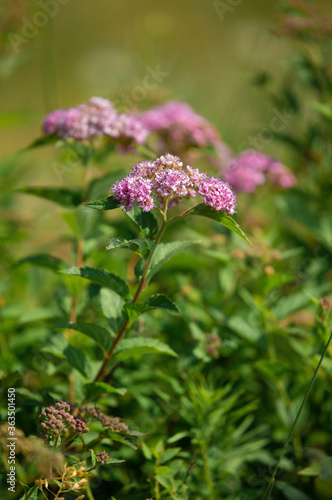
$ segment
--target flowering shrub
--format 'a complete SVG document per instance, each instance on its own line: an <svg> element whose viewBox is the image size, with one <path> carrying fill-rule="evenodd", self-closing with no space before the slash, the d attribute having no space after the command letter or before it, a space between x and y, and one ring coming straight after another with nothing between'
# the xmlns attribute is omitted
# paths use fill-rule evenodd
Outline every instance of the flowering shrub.
<svg viewBox="0 0 332 500"><path fill-rule="evenodd" d="M25 229L29 222L12 217L2 223L4 270L13 274L13 281L5 278L0 286L1 360L0 376L2 393L8 400L8 415L17 404L14 420L0 426L0 443L3 469L1 498L9 499L102 500L183 500L252 499L329 498L331 488L330 375L330 331L332 314L330 212L331 127L329 49L324 43L329 24L315 14L313 22L306 18L314 12L303 2L297 2L282 15L280 32L313 46L296 60L298 70L288 87L270 93L281 106L294 106L293 130L274 135L292 149L293 174L281 162L258 150L233 153L214 126L186 103L172 101L145 111L133 109L121 114L109 100L97 97L69 109L54 110L45 117L42 136L29 149L54 144L65 173L66 162L75 161L75 188L65 175L66 186L31 186L19 189L19 211L28 214L26 194L42 198L37 208L45 217L44 229L51 229L51 240L40 238L40 226L34 230L36 253L24 255L33 244ZM20 176L11 164L4 167L8 191L12 190ZM305 91L313 107L314 117L297 104ZM318 45L313 35L321 23L324 27ZM43 210L47 201L57 204L57 212ZM12 305L1 294L6 289L14 299ZM267 77L256 80L268 92ZM323 376L320 385L313 383L320 369ZM14 282L20 292L17 296L11 288ZM15 447L15 469L10 466ZM60 224L52 224L61 213ZM250 235L251 244L241 227Z"/></svg>

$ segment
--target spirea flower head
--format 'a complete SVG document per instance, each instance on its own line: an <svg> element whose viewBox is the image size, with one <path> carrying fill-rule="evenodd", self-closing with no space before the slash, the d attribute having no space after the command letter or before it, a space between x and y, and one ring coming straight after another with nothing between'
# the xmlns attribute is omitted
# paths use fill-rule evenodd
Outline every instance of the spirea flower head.
<svg viewBox="0 0 332 500"><path fill-rule="evenodd" d="M129 433L129 429L127 425L118 418L120 417L112 417L107 415L99 408L86 405L82 405L79 409L79 413L81 417L88 421L99 421L105 429L109 429L113 432L120 433Z"/></svg>
<svg viewBox="0 0 332 500"><path fill-rule="evenodd" d="M97 460L101 465L106 464L109 459L110 458L108 454L104 451L105 452L97 452L96 454Z"/></svg>
<svg viewBox="0 0 332 500"><path fill-rule="evenodd" d="M43 124L43 130L46 135L56 134L62 139L66 139L71 138L78 141L88 141L96 137L105 136L124 144L133 141L141 144L144 143L149 132L143 125L141 120L133 115L123 113L119 114L109 100L98 97L92 97L88 103L83 103L71 108L55 110L47 115Z"/></svg>
<svg viewBox="0 0 332 500"><path fill-rule="evenodd" d="M193 198L198 194L203 197L203 202L218 211L224 211L231 215L235 212L236 198L228 184L214 177L209 177L204 173L189 166L184 169L182 161L177 156L166 154L153 161L146 161L135 165L130 174L112 186L111 191L113 195L124 207L126 211L131 211L135 203L146 212L150 211L155 207L164 208L166 203L169 209L183 199Z"/></svg>
<svg viewBox="0 0 332 500"><path fill-rule="evenodd" d="M239 191L251 193L259 186L265 183L268 178L274 185L286 188L290 188L296 184L296 179L293 174L286 169L287 168L276 160L260 152L248 150L232 158L225 169L223 175L223 179L231 185L235 191Z"/></svg>
<svg viewBox="0 0 332 500"><path fill-rule="evenodd" d="M195 146L204 147L221 141L218 133L214 127L206 119L199 115L186 103L174 101L171 101L163 105L152 108L144 113L140 116L143 126L151 132L156 132L162 136L169 150L177 152L182 151L191 146Z"/></svg>
<svg viewBox="0 0 332 500"><path fill-rule="evenodd" d="M51 440L55 439L59 436L63 436L71 434L75 435L88 432L89 430L84 421L76 417L71 414L71 408L69 403L63 401L59 401L53 406L47 407L39 416L41 423L40 425L42 430L44 439L46 440L51 439Z"/></svg>

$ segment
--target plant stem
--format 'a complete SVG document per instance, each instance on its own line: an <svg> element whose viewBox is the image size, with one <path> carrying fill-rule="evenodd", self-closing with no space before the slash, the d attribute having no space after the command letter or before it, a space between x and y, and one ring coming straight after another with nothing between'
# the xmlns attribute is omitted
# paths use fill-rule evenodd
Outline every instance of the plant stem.
<svg viewBox="0 0 332 500"><path fill-rule="evenodd" d="M307 390L301 404L294 421L292 425L287 438L284 444L278 461L274 469L273 473L265 491L263 498L263 500L269 500L271 494L275 483L275 479L280 466L281 461L283 459L297 423L302 413L304 407L308 398L317 375L324 358L328 350L330 343L332 339L332 330L329 337L329 338L324 348L323 352L319 361Z"/></svg>
<svg viewBox="0 0 332 500"><path fill-rule="evenodd" d="M210 491L210 499L214 498L214 494L213 493L214 489L213 482L210 469L208 463L208 459L206 451L205 443L201 445L201 451L203 462L204 477L205 479L206 484Z"/></svg>
<svg viewBox="0 0 332 500"><path fill-rule="evenodd" d="M30 490L30 491L25 494L24 499L24 500L28 500L37 488L37 484L35 484Z"/></svg>
<svg viewBox="0 0 332 500"><path fill-rule="evenodd" d="M165 215L167 210L167 203L165 203L164 219L161 225L158 233L156 239L154 248L153 248L147 261L146 260L145 268L135 293L132 303L136 303L140 296L146 285L146 280L155 250L161 238L168 223ZM103 378L106 373L107 366L114 353L117 346L125 334L130 325L131 324L125 321L122 326L113 343L110 349L106 355L103 363L94 381L96 382Z"/></svg>

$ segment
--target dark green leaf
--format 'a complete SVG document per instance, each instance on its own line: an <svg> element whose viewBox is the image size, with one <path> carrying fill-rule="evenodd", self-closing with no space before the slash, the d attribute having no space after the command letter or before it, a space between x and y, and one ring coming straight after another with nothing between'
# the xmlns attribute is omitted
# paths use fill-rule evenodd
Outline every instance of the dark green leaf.
<svg viewBox="0 0 332 500"><path fill-rule="evenodd" d="M148 258L150 254L152 249L154 248L155 244L152 240L148 239L135 239L129 240L116 238L112 238L109 243L107 250L118 248L126 248L136 253L146 259Z"/></svg>
<svg viewBox="0 0 332 500"><path fill-rule="evenodd" d="M60 272L70 275L79 276L99 285L110 289L119 294L123 298L127 299L129 295L129 291L128 287L124 281L118 276L105 270L94 269L87 267L81 268L74 267Z"/></svg>
<svg viewBox="0 0 332 500"><path fill-rule="evenodd" d="M118 394L123 395L127 392L127 389L123 388L116 388L106 383L102 382L94 382L92 383L84 384L83 391L85 395L89 400L89 401L93 401L94 400L103 394L109 393L114 393Z"/></svg>
<svg viewBox="0 0 332 500"><path fill-rule="evenodd" d="M175 242L163 244L163 243L158 244L153 256L149 271L147 277L147 283L154 275L162 266L165 263L172 257L186 248L197 243L193 241L175 241Z"/></svg>
<svg viewBox="0 0 332 500"><path fill-rule="evenodd" d="M115 352L116 352L117 360L124 360L128 358L142 355L147 354L159 353L177 357L177 355L168 345L161 342L155 339L138 337L137 338L125 339L122 340Z"/></svg>
<svg viewBox="0 0 332 500"><path fill-rule="evenodd" d="M82 193L75 191L63 188L41 187L24 187L26 188L21 188L17 191L19 192L36 196L59 204L66 207L74 207L80 205L83 201L82 197Z"/></svg>
<svg viewBox="0 0 332 500"><path fill-rule="evenodd" d="M71 366L77 370L86 377L90 379L91 371L91 365L88 359L84 353L80 350L70 345L69 345L64 349L63 354Z"/></svg>
<svg viewBox="0 0 332 500"><path fill-rule="evenodd" d="M55 271L58 271L67 267L67 264L62 260L47 254L35 254L21 259L15 263L15 266L19 266L26 263L36 265L42 267L51 269Z"/></svg>
<svg viewBox="0 0 332 500"><path fill-rule="evenodd" d="M122 309L125 320L130 324L140 315L151 310L157 309L166 310L172 312L178 313L179 312L177 308L173 302L167 296L160 294L149 297L151 298L145 303L128 303L123 306Z"/></svg>
<svg viewBox="0 0 332 500"><path fill-rule="evenodd" d="M54 328L69 329L73 330L78 331L90 337L91 338L107 352L111 346L112 342L112 336L110 332L105 328L101 326L93 324L85 323L80 323L60 322L55 325Z"/></svg>
<svg viewBox="0 0 332 500"><path fill-rule="evenodd" d="M114 197L110 196L110 197L105 198L92 202L88 202L84 204L84 206L92 209L99 210L104 210L104 211L108 210L112 210L120 207L121 205L120 204Z"/></svg>
<svg viewBox="0 0 332 500"><path fill-rule="evenodd" d="M198 215L206 217L214 220L220 223L232 231L237 234L251 244L251 243L244 233L240 227L227 213L223 212L218 212L211 207L206 205L202 204L194 208L189 212L189 215Z"/></svg>
<svg viewBox="0 0 332 500"><path fill-rule="evenodd" d="M55 135L46 135L48 136L43 136L37 139L30 144L30 145L25 148L27 150L33 149L50 144L52 144L56 143L59 139L59 137Z"/></svg>
<svg viewBox="0 0 332 500"><path fill-rule="evenodd" d="M144 237L149 237L150 239L154 237L158 230L158 224L156 219L151 212L145 212L135 204L132 210L127 212L124 212L127 217L132 221L136 228L140 233Z"/></svg>

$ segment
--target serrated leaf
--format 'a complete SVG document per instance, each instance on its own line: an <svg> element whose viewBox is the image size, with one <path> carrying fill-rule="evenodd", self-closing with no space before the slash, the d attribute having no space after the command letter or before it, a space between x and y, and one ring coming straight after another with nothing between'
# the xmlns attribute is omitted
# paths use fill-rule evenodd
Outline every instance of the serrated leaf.
<svg viewBox="0 0 332 500"><path fill-rule="evenodd" d="M18 189L18 192L35 196L48 200L69 208L75 207L81 204L83 200L81 192L75 191L63 188L41 187L27 187Z"/></svg>
<svg viewBox="0 0 332 500"><path fill-rule="evenodd" d="M109 288L124 298L127 299L129 295L129 289L126 283L118 276L105 270L86 267L83 268L73 267L61 272L65 274L75 276L79 276L88 280L103 287Z"/></svg>
<svg viewBox="0 0 332 500"><path fill-rule="evenodd" d="M80 323L60 322L55 325L54 328L63 328L78 331L90 337L106 351L108 351L111 346L112 342L112 336L110 332L105 328L101 326L93 324L85 323Z"/></svg>
<svg viewBox="0 0 332 500"><path fill-rule="evenodd" d="M136 228L140 233L143 237L147 237L152 238L157 233L158 229L158 224L156 219L151 212L145 212L140 208L136 205L134 205L133 210L126 212L124 211L125 215L132 221Z"/></svg>
<svg viewBox="0 0 332 500"><path fill-rule="evenodd" d="M64 349L63 354L71 366L80 372L84 377L90 378L91 372L91 365L88 359L84 353L80 350L70 345L69 345Z"/></svg>
<svg viewBox="0 0 332 500"><path fill-rule="evenodd" d="M176 357L178 356L168 345L161 342L155 339L138 337L137 338L125 339L122 340L115 352L118 360L124 360L128 358L146 354L153 354L155 353L164 354Z"/></svg>
<svg viewBox="0 0 332 500"><path fill-rule="evenodd" d="M85 384L83 387L83 391L85 395L89 401L92 401L97 398L101 395L106 393L111 394L109 393L114 393L118 394L123 395L127 392L127 389L123 388L116 388L106 383L102 382L93 382L91 383Z"/></svg>
<svg viewBox="0 0 332 500"><path fill-rule="evenodd" d="M84 207L85 207L97 210L113 210L120 207L121 206L119 202L112 196L105 198L92 202L90 202L84 203Z"/></svg>
<svg viewBox="0 0 332 500"><path fill-rule="evenodd" d="M163 265L165 263L172 257L186 248L193 245L198 242L192 241L176 241L169 243L164 244L162 243L158 244L155 250L147 277L146 281L148 282L154 275Z"/></svg>
<svg viewBox="0 0 332 500"><path fill-rule="evenodd" d="M240 227L234 220L234 219L224 212L219 212L208 206L203 204L201 204L193 208L189 213L189 215L197 215L206 217L215 220L229 229L251 244L250 240L246 236Z"/></svg>
<svg viewBox="0 0 332 500"><path fill-rule="evenodd" d="M13 265L18 266L25 264L30 264L50 269L56 271L58 271L67 267L66 263L60 259L52 256L48 254L34 254L36 255L31 255L21 259Z"/></svg>
<svg viewBox="0 0 332 500"><path fill-rule="evenodd" d="M126 321L130 324L140 315L151 310L158 309L164 310L172 312L177 313L179 312L175 304L167 296L160 294L152 296L144 303L126 303L122 308L123 315Z"/></svg>
<svg viewBox="0 0 332 500"><path fill-rule="evenodd" d="M146 259L148 258L156 243L149 239L135 239L129 240L117 238L112 238L109 243L109 244L105 249L109 250L117 248L126 248L136 253Z"/></svg>

